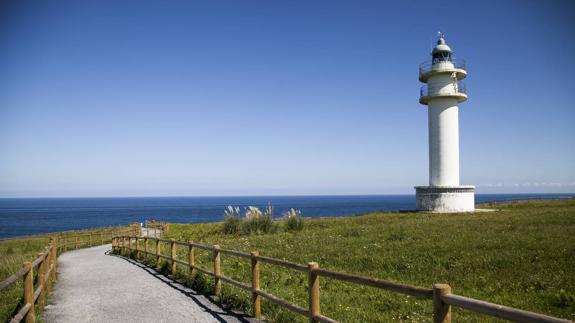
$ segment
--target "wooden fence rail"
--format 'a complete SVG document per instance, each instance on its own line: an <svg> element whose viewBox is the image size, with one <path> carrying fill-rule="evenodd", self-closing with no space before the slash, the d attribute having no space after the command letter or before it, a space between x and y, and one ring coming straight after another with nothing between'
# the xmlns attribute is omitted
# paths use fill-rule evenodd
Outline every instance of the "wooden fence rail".
<svg viewBox="0 0 575 323"><path fill-rule="evenodd" d="M93 232L77 233L64 233L56 236L59 251L63 252L69 250L95 246L99 245L103 245L107 243L111 243L113 237L118 235L125 234L141 235L141 230L139 225L133 224L128 227L130 228L122 227L115 227L107 228Z"/></svg>
<svg viewBox="0 0 575 323"><path fill-rule="evenodd" d="M154 240L156 244L155 252L149 252L147 246L143 251L139 250L139 237L120 235L112 239L112 250L122 252L127 249L131 255L134 250L156 258L156 268L161 269L161 259L168 261L170 265L170 272L174 275L177 263L188 268L192 274L198 271L214 278L214 295L221 300L221 281L252 293L252 314L257 320L261 319L261 298L286 308L291 311L309 318L310 322L324 322L333 323L338 321L321 315L320 304L320 277L326 277L355 284L373 287L412 296L419 298L433 300L433 322L451 323L451 307L455 306L496 317L518 322L572 322L567 320L517 309L453 294L449 285L443 284L434 284L433 289L413 286L387 281L321 269L317 262L309 262L307 266L283 260L262 256L256 251L245 253L221 248L217 245L209 246L196 243L192 241L184 242L159 238L143 237L146 247L149 240ZM261 290L259 280L260 272L259 263L262 262L307 273L308 277L308 309L301 307ZM251 284L243 283L222 275L220 255L225 254L251 260ZM212 252L213 271L197 266L195 262L195 249L200 249ZM176 245L188 247L188 260L184 261L176 258ZM170 245L170 256L162 255L160 246L162 242ZM135 250L131 245L135 240Z"/></svg>
<svg viewBox="0 0 575 323"><path fill-rule="evenodd" d="M119 234L130 234L136 232L134 228L129 229L109 229L105 236L103 231L95 233L91 233L69 234L51 237L48 244L40 254L31 262L24 262L22 269L0 282L0 292L8 288L22 278L24 283L23 296L23 305L16 314L10 321L10 323L16 323L25 320L26 323L35 323L37 310L44 307L47 295L51 289L56 277L57 257L59 253L72 249L77 249L81 247L90 247L99 241L102 245L114 239L112 238ZM73 245L75 248L68 248ZM72 236L73 240L68 239Z"/></svg>

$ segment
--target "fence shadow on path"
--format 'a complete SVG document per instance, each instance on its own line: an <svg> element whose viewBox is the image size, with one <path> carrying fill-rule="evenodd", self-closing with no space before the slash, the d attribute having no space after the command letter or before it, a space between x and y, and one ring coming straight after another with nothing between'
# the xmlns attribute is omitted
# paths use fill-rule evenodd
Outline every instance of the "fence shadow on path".
<svg viewBox="0 0 575 323"><path fill-rule="evenodd" d="M211 298L199 293L177 281L159 272L153 268L147 266L132 259L120 255L114 254L110 250L106 250L105 254L109 256L120 258L138 267L171 288L181 293L189 298L206 312L210 314L215 319L222 323L229 322L240 322L244 323L251 322L261 322L248 315L235 311L224 309Z"/></svg>

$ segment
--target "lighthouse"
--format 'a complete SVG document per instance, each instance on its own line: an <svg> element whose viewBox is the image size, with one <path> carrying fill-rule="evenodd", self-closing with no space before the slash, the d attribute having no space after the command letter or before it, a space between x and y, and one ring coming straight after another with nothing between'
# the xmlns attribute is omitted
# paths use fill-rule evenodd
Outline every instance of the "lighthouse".
<svg viewBox="0 0 575 323"><path fill-rule="evenodd" d="M461 80L468 76L464 60L454 58L452 50L447 44L444 35L438 32L438 40L431 54L431 59L419 65L419 80L427 85L421 86L419 102L428 106L429 173L429 186L416 186L416 208L421 211L444 212L465 212L474 210L474 186L461 186L459 179L459 130L458 117L459 111L458 104L467 100L467 93L465 85Z"/></svg>

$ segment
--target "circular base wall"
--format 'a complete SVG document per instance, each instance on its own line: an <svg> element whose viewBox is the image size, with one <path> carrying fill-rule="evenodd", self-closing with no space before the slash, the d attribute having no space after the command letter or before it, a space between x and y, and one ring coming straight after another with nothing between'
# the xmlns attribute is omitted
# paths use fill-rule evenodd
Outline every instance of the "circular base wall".
<svg viewBox="0 0 575 323"><path fill-rule="evenodd" d="M416 189L416 206L418 211L437 212L469 212L475 210L474 186L444 186L440 187L424 186L419 186L414 188Z"/></svg>

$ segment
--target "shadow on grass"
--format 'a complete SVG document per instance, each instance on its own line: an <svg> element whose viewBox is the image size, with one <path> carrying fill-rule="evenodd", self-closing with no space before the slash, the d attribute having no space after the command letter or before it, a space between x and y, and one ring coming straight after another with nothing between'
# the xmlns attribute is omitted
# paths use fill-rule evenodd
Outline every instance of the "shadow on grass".
<svg viewBox="0 0 575 323"><path fill-rule="evenodd" d="M174 277L168 274L168 264L163 262L159 271L144 263L139 262L129 257L114 253L110 250L106 250L105 255L112 256L123 259L132 264L140 268L158 280L189 298L206 312L210 314L212 317L220 322L259 322L254 318L249 315L223 308L218 304L215 296L206 296L208 289L204 281L203 275L196 275L192 278L184 277ZM185 282L178 281L177 278L183 278ZM144 262L148 262L147 259L143 259ZM185 286L189 284L192 288ZM175 276L179 276L177 271Z"/></svg>

